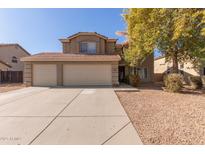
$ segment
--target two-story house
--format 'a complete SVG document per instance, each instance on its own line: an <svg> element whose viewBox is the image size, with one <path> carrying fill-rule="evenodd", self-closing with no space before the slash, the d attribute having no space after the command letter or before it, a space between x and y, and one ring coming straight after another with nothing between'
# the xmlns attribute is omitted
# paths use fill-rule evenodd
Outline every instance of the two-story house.
<svg viewBox="0 0 205 154"><path fill-rule="evenodd" d="M40 86L62 86L85 85L118 85L118 63L120 60L120 56L114 54L115 50L116 39L109 39L109 38L94 32L79 32L69 37L64 39L60 39L62 44L63 52L61 53L41 53L20 59L25 63L24 74L24 81L27 85Z"/></svg>
<svg viewBox="0 0 205 154"><path fill-rule="evenodd" d="M117 40L109 38L95 32L80 32L68 37L60 40L62 44L63 52L59 53L55 53L51 52L41 53L20 59L25 63L24 72L24 83L28 85L39 86L64 86L87 85L119 85L119 77L123 78L125 75L126 65L120 62L121 58L118 51L123 49L121 45L116 44ZM149 72L145 74L147 76L151 74ZM151 78L149 78L151 82Z"/></svg>
<svg viewBox="0 0 205 154"><path fill-rule="evenodd" d="M29 56L30 54L22 47L18 44L0 44L0 70L3 71L23 71L24 69L23 61L22 63L20 60L20 58Z"/></svg>

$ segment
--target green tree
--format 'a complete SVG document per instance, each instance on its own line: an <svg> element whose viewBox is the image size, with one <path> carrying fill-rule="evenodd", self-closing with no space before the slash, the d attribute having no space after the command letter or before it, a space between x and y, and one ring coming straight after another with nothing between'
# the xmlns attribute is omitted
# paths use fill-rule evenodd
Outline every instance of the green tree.
<svg viewBox="0 0 205 154"><path fill-rule="evenodd" d="M199 59L205 57L205 13L204 9L126 9L124 12L124 17L127 24L127 30L129 43L129 47L124 56L125 60L132 66L136 66L137 65L144 60L146 56L153 53L154 49L159 49L165 56L167 61L173 61L173 72L178 73L178 63L181 62L190 61L194 63L197 63Z"/></svg>

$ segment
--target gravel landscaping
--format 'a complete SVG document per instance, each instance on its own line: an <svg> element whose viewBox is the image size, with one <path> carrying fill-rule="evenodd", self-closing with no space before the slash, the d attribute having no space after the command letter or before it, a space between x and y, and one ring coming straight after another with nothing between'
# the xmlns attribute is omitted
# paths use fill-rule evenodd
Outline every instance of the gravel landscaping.
<svg viewBox="0 0 205 154"><path fill-rule="evenodd" d="M20 89L25 87L25 85L21 83L10 83L8 84L0 84L0 93L6 92L14 90Z"/></svg>
<svg viewBox="0 0 205 154"><path fill-rule="evenodd" d="M172 93L164 92L160 87L153 85L145 86L139 87L139 92L116 92L124 108L128 114L141 139L144 144L205 144L205 98L203 92L187 91L186 90L181 93Z"/></svg>

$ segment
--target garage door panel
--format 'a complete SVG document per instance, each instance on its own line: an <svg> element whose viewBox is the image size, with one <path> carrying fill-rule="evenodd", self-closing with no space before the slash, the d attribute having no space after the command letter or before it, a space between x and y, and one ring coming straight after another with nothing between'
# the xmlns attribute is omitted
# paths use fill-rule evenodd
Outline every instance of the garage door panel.
<svg viewBox="0 0 205 154"><path fill-rule="evenodd" d="M96 64L98 65L92 64L84 64L86 65L80 64L68 64L63 66L63 81L64 85L68 86L71 85L111 85L111 65L109 64Z"/></svg>
<svg viewBox="0 0 205 154"><path fill-rule="evenodd" d="M33 67L33 85L36 86L56 86L57 84L57 68L55 64L34 64Z"/></svg>

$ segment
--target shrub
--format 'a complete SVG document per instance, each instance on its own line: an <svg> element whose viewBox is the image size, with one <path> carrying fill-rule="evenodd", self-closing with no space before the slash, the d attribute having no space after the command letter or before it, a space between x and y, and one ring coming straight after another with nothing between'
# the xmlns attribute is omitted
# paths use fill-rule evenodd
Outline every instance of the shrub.
<svg viewBox="0 0 205 154"><path fill-rule="evenodd" d="M179 92L183 86L182 80L182 76L180 74L174 73L173 74L169 74L165 76L164 77L164 84L166 88L167 91L174 92Z"/></svg>
<svg viewBox="0 0 205 154"><path fill-rule="evenodd" d="M190 84L193 89L200 89L202 86L202 82L201 77L197 76L190 76L189 78Z"/></svg>
<svg viewBox="0 0 205 154"><path fill-rule="evenodd" d="M129 75L126 75L124 81L125 83L129 84Z"/></svg>
<svg viewBox="0 0 205 154"><path fill-rule="evenodd" d="M139 85L140 79L139 75L129 75L129 81L130 85L135 86L133 87L137 87Z"/></svg>
<svg viewBox="0 0 205 154"><path fill-rule="evenodd" d="M203 76L201 77L203 88L205 88L205 76Z"/></svg>

